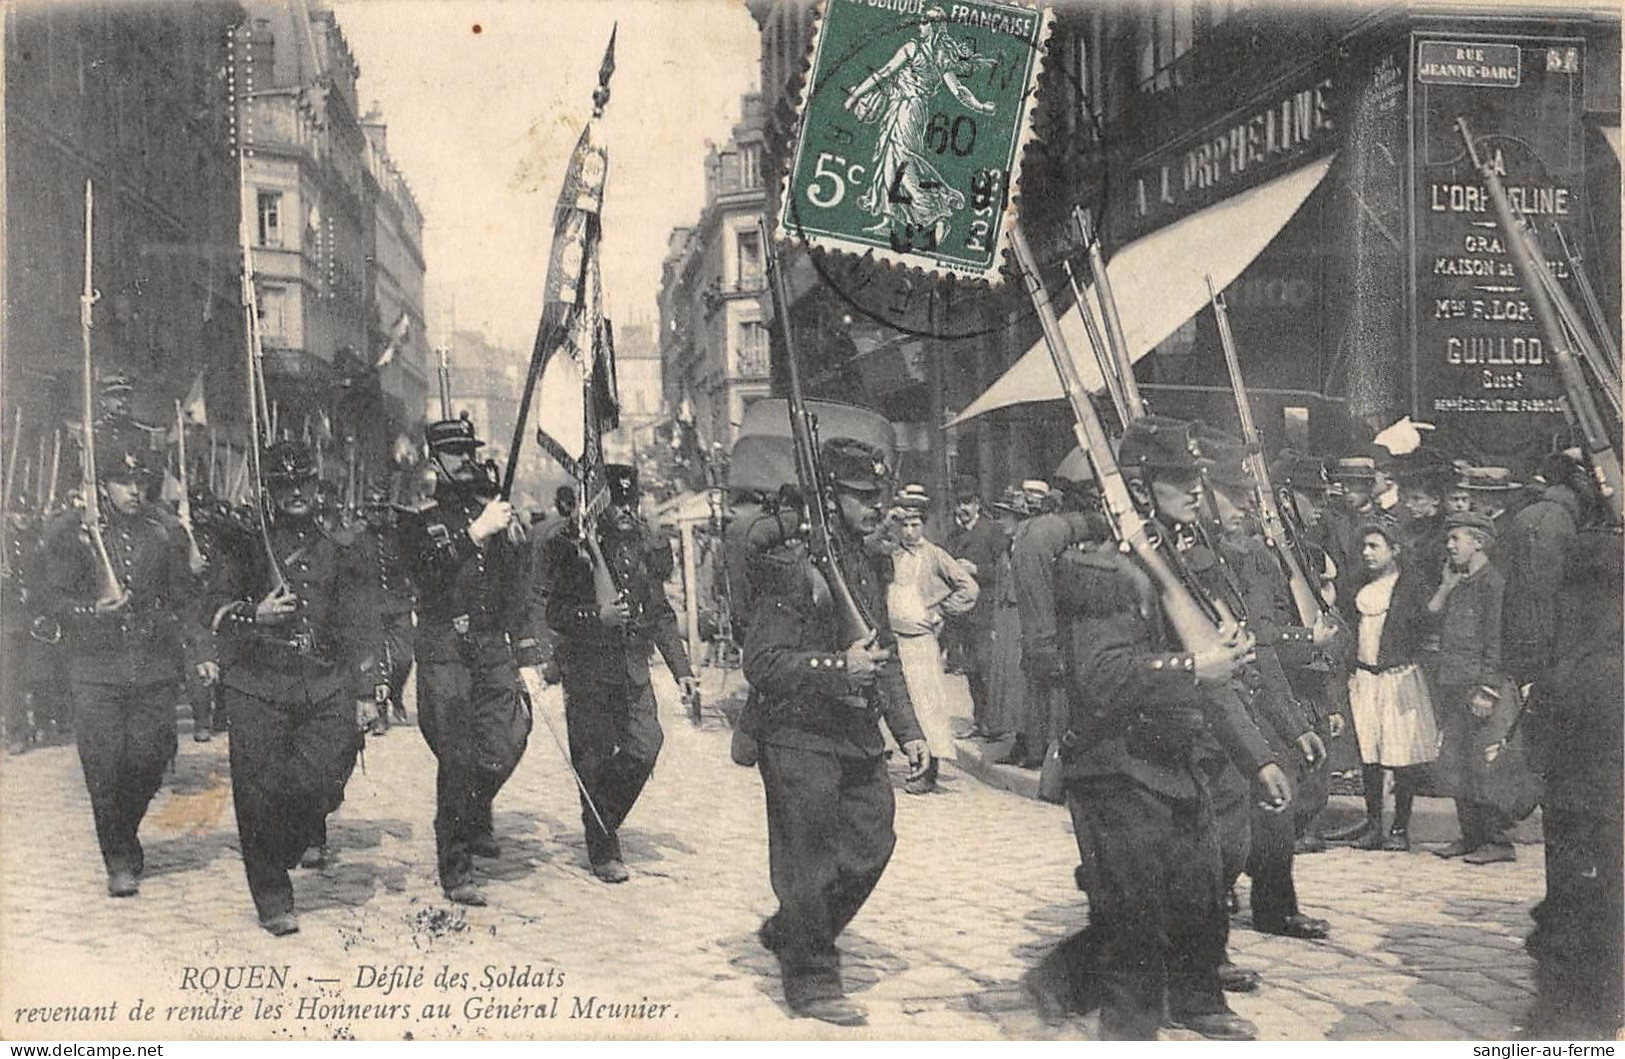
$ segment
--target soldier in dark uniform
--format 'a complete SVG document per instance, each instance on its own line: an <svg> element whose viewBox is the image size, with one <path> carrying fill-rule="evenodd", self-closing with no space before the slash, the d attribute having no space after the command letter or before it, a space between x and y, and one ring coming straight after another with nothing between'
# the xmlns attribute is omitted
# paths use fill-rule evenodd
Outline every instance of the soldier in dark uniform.
<svg viewBox="0 0 1625 1059"><path fill-rule="evenodd" d="M1218 561L1201 577L1211 592L1227 594L1257 642L1256 662L1244 672L1243 697L1256 724L1293 787L1295 801L1304 784L1325 764L1326 750L1313 711L1295 695L1287 673L1310 663L1315 648L1330 649L1338 628L1323 617L1313 629L1301 625L1280 562L1262 536L1254 505L1255 482L1244 464L1245 450L1241 441L1205 427L1201 443L1203 455L1212 461L1205 472L1218 519L1218 533L1213 543ZM1235 794L1233 811L1245 815L1241 861L1226 860L1226 882L1231 885L1242 869L1252 878L1250 897L1255 931L1309 939L1325 938L1331 929L1327 922L1301 913L1292 872L1297 832L1295 816L1263 807L1249 792L1244 778L1233 767L1225 773ZM1227 962L1220 971L1234 980L1239 968Z"/></svg>
<svg viewBox="0 0 1625 1059"><path fill-rule="evenodd" d="M435 829L439 880L448 899L468 906L488 903L474 879L472 857L500 857L501 850L493 832L492 807L495 797L519 763L528 742L533 717L517 668L539 663L537 638L527 619L523 586L527 570L527 550L511 504L500 498L495 468L475 458L481 443L468 419L432 422L425 431L436 478L434 503L402 520L403 551L418 592L419 619L416 638L418 725L437 760Z"/></svg>
<svg viewBox="0 0 1625 1059"><path fill-rule="evenodd" d="M1622 938L1625 934L1625 788L1625 713L1621 705L1622 667L1622 548L1618 532L1605 526L1581 530L1571 544L1551 619L1554 655L1532 689L1525 717L1537 767L1546 777L1542 799L1546 888L1544 898L1531 913L1536 925L1525 946L1536 961L1536 998L1526 1024L1528 1040L1618 1039L1625 1017L1625 986L1622 982Z"/></svg>
<svg viewBox="0 0 1625 1059"><path fill-rule="evenodd" d="M33 719L29 716L31 668L28 664L33 654L30 620L35 611L30 573L38 543L38 521L33 513L19 510L7 512L5 525L0 526L0 547L5 549L4 561L0 565L0 632L4 638L0 658L0 696L4 699L5 734L10 755L22 754L31 749L35 732Z"/></svg>
<svg viewBox="0 0 1625 1059"><path fill-rule="evenodd" d="M844 995L836 938L864 904L885 869L894 846L894 797L885 765L881 718L909 758L911 779L925 775L931 760L898 664L889 649L890 633L885 607L886 560L868 552L860 541L878 528L885 466L878 451L851 439L831 439L820 457L835 500L830 529L842 539L841 560L846 580L880 636L878 641L845 643L827 585L810 564L797 534L799 518L791 511L759 517L748 531L757 601L745 642L744 673L755 692L740 725L756 738L767 806L771 881L780 909L762 925L758 938L779 957L786 999L795 1012L841 1025L863 1025L867 1013Z"/></svg>
<svg viewBox="0 0 1625 1059"><path fill-rule="evenodd" d="M241 533L215 561L207 605L221 648L222 700L231 720L230 759L234 799L244 868L262 928L278 936L298 931L289 869L297 865L320 867L326 863L326 817L339 807L363 737L387 691L379 666L381 632L371 602L369 573L357 549L326 532L315 518L316 476L310 454L301 443L286 441L268 446L262 463L271 509L270 544L286 582L277 585L257 533Z"/></svg>
<svg viewBox="0 0 1625 1059"><path fill-rule="evenodd" d="M557 636L556 657L563 686L571 758L587 793L582 799L587 851L594 875L606 883L621 883L628 879L617 834L654 768L663 738L650 681L650 647L656 648L688 697L697 685L663 584L672 569L671 551L663 540L652 538L636 515L638 492L636 470L626 465L607 465L610 506L597 525L599 548L620 597L601 603L595 590L593 563L571 534L556 535L546 557L551 588L547 603L548 624Z"/></svg>
<svg viewBox="0 0 1625 1059"><path fill-rule="evenodd" d="M377 595L376 601L384 633L384 656L382 663L389 687L389 705L395 722L405 724L409 719L401 696L413 662L413 615L415 597L403 551L401 535L401 512L390 504L387 491L380 487L370 486L366 489L363 536L365 553L373 565Z"/></svg>
<svg viewBox="0 0 1625 1059"><path fill-rule="evenodd" d="M97 472L105 498L102 535L121 594L111 599L103 597L103 570L86 530L77 523L60 526L45 543L39 606L63 628L75 714L75 734L112 897L136 895L145 861L137 830L177 748L176 708L183 663L179 633L182 609L195 592L183 542L168 532L145 505L144 493L151 476L146 436L109 426L98 429Z"/></svg>
<svg viewBox="0 0 1625 1059"><path fill-rule="evenodd" d="M1261 800L1279 810L1290 800L1289 786L1268 745L1229 686L1254 652L1251 634L1236 631L1197 652L1182 649L1165 624L1159 599L1142 569L1110 546L1066 552L1057 575L1070 708L1068 726L1061 738L1069 804L1082 860L1077 879L1090 898L1090 926L1058 947L1024 982L1046 1018L1100 1004L1102 1036L1115 1039L1154 1039L1165 1018L1209 1037L1251 1040L1256 1027L1229 1010L1218 978L1228 930L1218 833L1213 814L1212 783L1230 763L1258 784ZM1187 423L1148 416L1128 426L1118 457L1142 505L1153 510L1163 532L1198 521L1201 495L1200 458Z"/></svg>

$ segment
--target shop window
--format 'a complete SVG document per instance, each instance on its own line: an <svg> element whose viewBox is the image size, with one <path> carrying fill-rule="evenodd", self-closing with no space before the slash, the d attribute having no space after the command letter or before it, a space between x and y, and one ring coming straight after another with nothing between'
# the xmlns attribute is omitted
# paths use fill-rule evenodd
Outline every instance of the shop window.
<svg viewBox="0 0 1625 1059"><path fill-rule="evenodd" d="M261 191L257 193L258 215L258 241L260 246L278 248L283 247L282 226L282 193Z"/></svg>

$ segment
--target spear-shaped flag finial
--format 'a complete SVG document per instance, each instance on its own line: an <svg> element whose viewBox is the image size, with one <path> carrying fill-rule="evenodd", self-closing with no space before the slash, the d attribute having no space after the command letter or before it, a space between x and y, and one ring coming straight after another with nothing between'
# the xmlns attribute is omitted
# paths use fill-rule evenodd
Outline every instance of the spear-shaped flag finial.
<svg viewBox="0 0 1625 1059"><path fill-rule="evenodd" d="M599 83L593 94L593 117L601 117L610 97L609 81L615 69L614 51L616 35L618 31L618 22L612 26L612 31L598 75Z"/></svg>

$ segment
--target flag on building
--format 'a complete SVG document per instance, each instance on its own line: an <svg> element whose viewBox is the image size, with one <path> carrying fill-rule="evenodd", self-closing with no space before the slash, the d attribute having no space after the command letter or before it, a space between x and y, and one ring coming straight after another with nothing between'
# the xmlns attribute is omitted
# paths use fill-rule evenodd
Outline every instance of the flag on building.
<svg viewBox="0 0 1625 1059"><path fill-rule="evenodd" d="M374 367L380 369L391 363L401 348L403 348L411 333L411 316L403 310L391 329L385 346L376 359Z"/></svg>
<svg viewBox="0 0 1625 1059"><path fill-rule="evenodd" d="M544 307L533 354L532 378L536 380L536 428L539 445L584 485L583 498L590 503L602 486L601 434L617 426L619 410L610 329L603 315L599 247L603 198L608 165L607 151L596 139L598 121L609 98L608 82L614 70L614 31L599 71L599 86L593 95L594 111L573 150L555 210L553 238L547 273Z"/></svg>

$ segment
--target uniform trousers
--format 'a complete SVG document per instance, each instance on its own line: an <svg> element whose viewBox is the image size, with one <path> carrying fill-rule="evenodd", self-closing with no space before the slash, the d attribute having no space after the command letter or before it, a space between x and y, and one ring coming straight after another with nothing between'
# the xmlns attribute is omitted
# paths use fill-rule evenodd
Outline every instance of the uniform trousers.
<svg viewBox="0 0 1625 1059"><path fill-rule="evenodd" d="M346 784L355 766L361 738L355 727L354 698L345 686L318 700L292 703L263 699L227 685L221 695L230 720L229 754L235 810L245 873L261 921L293 911L293 891L289 871L307 848L325 843L326 817L341 805Z"/></svg>
<svg viewBox="0 0 1625 1059"><path fill-rule="evenodd" d="M1531 913L1536 925L1525 946L1535 959L1537 994L1529 1027L1537 1039L1614 1039L1625 1020L1625 989L1622 985L1622 934L1625 930L1625 894L1625 860L1622 856L1622 829L1619 817L1545 806L1542 819L1546 865L1546 895Z"/></svg>
<svg viewBox="0 0 1625 1059"><path fill-rule="evenodd" d="M1183 1016L1229 1012L1216 972L1224 956L1228 918L1223 900L1222 863L1211 800L1204 789L1194 798L1176 798L1155 792L1126 776L1110 775L1070 781L1066 791L1082 862L1077 878L1089 897L1092 921L1084 939L1089 949L1086 972L1095 982L1085 991L1100 998L1102 1036L1108 1039L1155 1039L1166 1010L1176 1021Z"/></svg>
<svg viewBox="0 0 1625 1059"><path fill-rule="evenodd" d="M175 717L176 683L167 681L134 686L73 681L71 687L75 711L75 739L90 800L98 842L108 873L122 870L142 874L145 860L137 832L152 799L160 788L165 770L177 752L177 729Z"/></svg>
<svg viewBox="0 0 1625 1059"><path fill-rule="evenodd" d="M595 865L623 858L617 832L635 804L654 768L664 739L651 686L629 682L614 684L567 684L565 688L565 711L571 759L599 816L582 796L582 815L589 861Z"/></svg>
<svg viewBox="0 0 1625 1059"><path fill-rule="evenodd" d="M527 746L531 722L529 703L520 690L518 674L506 644L491 640L470 657L473 663L418 660L418 726L437 761L435 830L439 879L446 891L473 880L472 841L493 836L493 801L517 766Z"/></svg>
<svg viewBox="0 0 1625 1059"><path fill-rule="evenodd" d="M896 842L893 826L895 802L884 758L791 747L762 741L758 763L766 796L771 884L780 906L762 932L779 957L786 999L793 1008L812 1000L843 995L836 938L861 908L883 874Z"/></svg>
<svg viewBox="0 0 1625 1059"><path fill-rule="evenodd" d="M390 699L390 707L398 719L404 717L404 705L401 696L413 664L414 632L411 611L406 611L394 614L385 614L382 619L384 634L385 660Z"/></svg>

